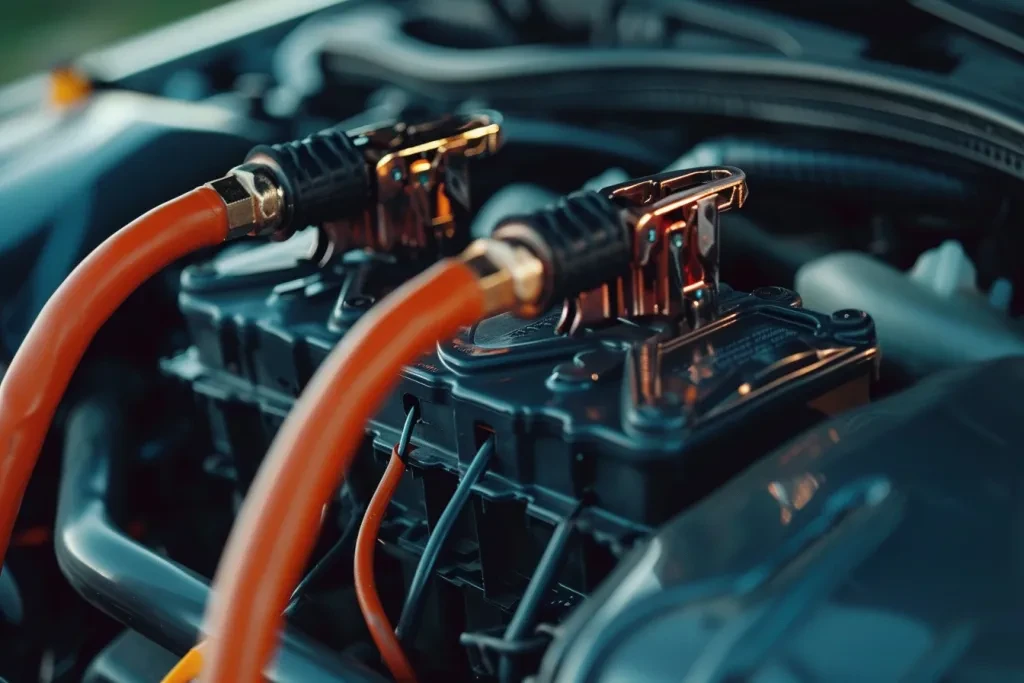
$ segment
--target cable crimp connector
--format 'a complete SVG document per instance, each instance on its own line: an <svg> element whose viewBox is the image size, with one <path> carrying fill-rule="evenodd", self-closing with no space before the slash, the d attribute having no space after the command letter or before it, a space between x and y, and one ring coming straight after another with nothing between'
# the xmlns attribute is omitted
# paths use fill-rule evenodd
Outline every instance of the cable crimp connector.
<svg viewBox="0 0 1024 683"><path fill-rule="evenodd" d="M311 225L321 226L338 251L364 247L379 252L393 252L400 249L449 254L457 249L448 245L456 236L456 208L469 209L468 158L492 155L501 145L500 116L493 111L467 115L450 115L425 123L392 122L354 130L333 127L299 141L255 148L247 158L247 164L264 165L276 175L284 190L287 203L289 231Z"/></svg>
<svg viewBox="0 0 1024 683"><path fill-rule="evenodd" d="M232 239L247 236L270 236L278 232L285 223L286 215L285 199L283 189L272 174L263 169L258 168L238 167L224 177L206 184L219 195L226 207L229 228L227 238Z"/></svg>
<svg viewBox="0 0 1024 683"><path fill-rule="evenodd" d="M546 301L565 301L557 332L573 334L586 327L622 318L635 319L650 316L684 317L694 329L710 321L716 316L719 279L719 212L742 206L748 194L744 172L731 166L671 171L633 180L597 191L571 194L552 207L527 216L507 219L494 230L492 237L524 244L546 262L550 276L546 284Z"/></svg>
<svg viewBox="0 0 1024 683"><path fill-rule="evenodd" d="M484 295L484 307L486 316L511 311L522 317L530 318L540 314L544 309L539 306L543 300L545 273L545 263L530 249L498 239L485 238L473 241L458 257L477 275L479 285Z"/></svg>

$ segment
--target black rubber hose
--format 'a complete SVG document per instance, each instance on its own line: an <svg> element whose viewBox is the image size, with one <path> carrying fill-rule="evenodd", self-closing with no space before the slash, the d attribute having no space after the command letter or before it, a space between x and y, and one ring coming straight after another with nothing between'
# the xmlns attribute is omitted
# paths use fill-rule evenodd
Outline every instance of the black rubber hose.
<svg viewBox="0 0 1024 683"><path fill-rule="evenodd" d="M121 623L177 654L184 654L200 638L200 627L209 591L206 580L151 551L124 533L113 520L109 508L121 499L121 477L124 473L125 421L116 402L107 396L83 400L71 413L66 430L63 473L60 487L54 545L59 566L73 588L92 604ZM357 662L348 661L292 630L286 633L278 656L267 674L269 681L308 682L383 683L383 679Z"/></svg>
<svg viewBox="0 0 1024 683"><path fill-rule="evenodd" d="M535 623L536 617L546 595L555 581L568 549L582 505L577 505L571 513L558 524L542 555L504 634L503 639L506 643L514 643L526 637ZM511 683L517 678L516 662L510 656L503 656L499 668L499 680L503 683Z"/></svg>
<svg viewBox="0 0 1024 683"><path fill-rule="evenodd" d="M703 141L667 168L676 169L717 165L733 165L743 169L751 183L761 187L805 188L809 191L831 190L866 196L872 201L887 199L902 202L912 200L961 206L975 195L976 191L963 179L929 167L856 151L825 149L782 144L765 140L737 138L724 138Z"/></svg>
<svg viewBox="0 0 1024 683"><path fill-rule="evenodd" d="M494 450L493 439L488 439L477 452L449 502L445 508L428 540L413 577L395 632L397 638L404 643L413 637L423 606L426 589L433 574L445 542L449 536L459 516L469 499L474 485L478 482L486 469Z"/></svg>
<svg viewBox="0 0 1024 683"><path fill-rule="evenodd" d="M850 59L836 63L754 54L728 54L670 49L640 49L613 47L529 45L471 50L429 45L402 32L401 13L393 8L376 6L335 20L320 54L325 70L336 80L392 84L444 103L476 98L511 115L524 111L549 111L563 117L572 112L630 113L643 112L737 117L795 126L844 131L945 152L1024 180L1024 122L1016 105L990 97L974 84L953 83L950 79L914 77L866 60Z"/></svg>
<svg viewBox="0 0 1024 683"><path fill-rule="evenodd" d="M503 120L502 131L506 144L512 143L521 146L534 146L549 149L579 150L606 157L616 163L628 165L641 169L654 169L665 165L673 156L673 150L643 142L623 133L591 126L587 127L553 120L541 120L506 115Z"/></svg>

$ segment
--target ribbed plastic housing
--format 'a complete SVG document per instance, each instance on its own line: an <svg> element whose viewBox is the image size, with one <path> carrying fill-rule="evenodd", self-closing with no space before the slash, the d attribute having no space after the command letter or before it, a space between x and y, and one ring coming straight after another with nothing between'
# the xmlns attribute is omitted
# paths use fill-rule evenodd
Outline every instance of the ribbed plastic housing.
<svg viewBox="0 0 1024 683"><path fill-rule="evenodd" d="M356 217L372 202L375 189L367 162L362 153L353 143L345 130L334 126L302 139L280 144L258 146L251 150L246 161L266 165L273 169L285 188L290 214L290 224L296 229L329 221Z"/></svg>
<svg viewBox="0 0 1024 683"><path fill-rule="evenodd" d="M605 196L593 191L572 193L550 207L524 216L508 218L495 228L492 237L522 243L551 261L553 278L549 297L553 301L592 289L624 272L632 257L632 242L631 229L621 217L621 208Z"/></svg>

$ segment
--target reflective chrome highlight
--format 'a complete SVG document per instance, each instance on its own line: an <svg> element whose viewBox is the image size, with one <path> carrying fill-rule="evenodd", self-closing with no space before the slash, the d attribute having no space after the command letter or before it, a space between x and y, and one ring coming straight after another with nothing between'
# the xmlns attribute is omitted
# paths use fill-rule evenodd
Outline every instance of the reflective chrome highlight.
<svg viewBox="0 0 1024 683"><path fill-rule="evenodd" d="M719 213L743 206L748 193L744 172L731 166L666 172L606 188L601 192L624 204L623 218L633 229L634 259L628 274L566 302L559 326L561 332L574 333L589 325L618 318L637 318L653 315L684 316L692 328L698 328L714 319L717 308L719 277Z"/></svg>
<svg viewBox="0 0 1024 683"><path fill-rule="evenodd" d="M468 159L486 157L498 150L502 143L500 114L489 111L471 115L451 115L428 123L408 124L400 122L351 131L349 135L364 154L376 184L376 201L358 221L327 222L323 227L339 249L364 248L387 252L403 249L432 251L439 255L452 254L449 244L457 234L456 211L469 208Z"/></svg>

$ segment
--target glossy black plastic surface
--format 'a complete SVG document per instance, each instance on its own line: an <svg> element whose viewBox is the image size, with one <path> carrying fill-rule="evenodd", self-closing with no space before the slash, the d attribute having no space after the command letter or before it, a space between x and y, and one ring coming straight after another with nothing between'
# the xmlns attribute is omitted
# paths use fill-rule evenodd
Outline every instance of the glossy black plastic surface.
<svg viewBox="0 0 1024 683"><path fill-rule="evenodd" d="M832 419L786 444L689 511L678 516L636 550L565 624L547 655L538 680L547 683L804 681L853 682L1022 680L1024 661L1019 644L1024 595L1021 591L1021 483L1024 479L1024 407L1024 359L1015 357L928 378L913 389Z"/></svg>
<svg viewBox="0 0 1024 683"><path fill-rule="evenodd" d="M877 359L872 321L858 312L830 316L803 310L793 291L768 287L747 295L723 288L721 319L693 334L661 319L642 324L621 323L574 337L554 335L557 312L528 322L508 315L486 320L406 369L395 392L369 427L382 451L391 448L404 422L408 401L418 401L422 417L413 436L418 448L409 461L413 469L453 471L473 459L482 428L496 433L496 454L478 491L490 499L526 500L542 519L556 520L588 489L605 515L594 521L595 532L621 533L659 523L713 489L760 454L798 431L823 410L813 404L833 390L863 379L862 399ZM252 471L293 400L338 338L326 325L337 300L350 317L333 318L343 332L378 295L366 274L384 269L353 262L320 272L301 265L282 243L186 270L180 304L192 331L195 349L165 365L169 372L190 382L210 413L216 447L232 457L243 479ZM259 267L231 271L244 258Z"/></svg>
<svg viewBox="0 0 1024 683"><path fill-rule="evenodd" d="M575 498L590 490L603 510L638 525L656 524L708 492L755 457L807 422L803 407L830 390L870 374L874 356L873 327L868 317L848 322L800 309L797 295L780 288L766 288L751 295L728 291L722 294L722 319L696 332L678 332L654 320L648 325L619 324L578 337L554 336L555 312L531 322L504 315L484 322L440 348L436 362L428 357L409 370L398 392L452 415L456 430L431 436L430 448L462 454L475 424L485 423L497 432L497 472L523 489L532 487L538 500L545 491ZM377 423L392 428L391 410L383 411ZM432 398L432 390L443 387L450 397L442 401ZM742 421L743 433L729 429Z"/></svg>

